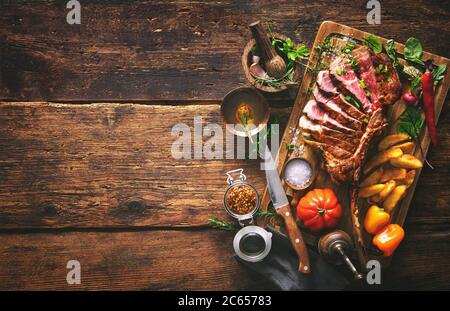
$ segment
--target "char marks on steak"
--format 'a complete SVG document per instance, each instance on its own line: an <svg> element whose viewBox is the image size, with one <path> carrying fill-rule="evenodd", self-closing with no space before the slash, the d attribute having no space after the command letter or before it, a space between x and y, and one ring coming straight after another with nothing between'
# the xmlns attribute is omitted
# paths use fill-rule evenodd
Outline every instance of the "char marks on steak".
<svg viewBox="0 0 450 311"><path fill-rule="evenodd" d="M390 62L388 58L385 54L376 54L372 53L372 62L376 68L384 68L388 70L377 70L376 73L377 86L379 101L382 105L389 105L393 104L401 97L402 91L402 85L400 79L396 70L394 66Z"/></svg>
<svg viewBox="0 0 450 311"><path fill-rule="evenodd" d="M314 123L305 116L300 117L299 125L303 132L307 134L307 136L312 136L315 140L323 142L332 145L336 145L347 151L352 152L355 150L358 143L358 139L335 130L326 127L326 126Z"/></svg>
<svg viewBox="0 0 450 311"><path fill-rule="evenodd" d="M397 73L385 54L375 54L369 49L365 47L359 47L352 52L352 57L359 63L355 73L350 64L350 55L341 54L332 61L329 70L319 71L313 91L314 98L307 103L303 111L304 115L300 118L299 125L305 138L305 142L321 150L326 163L326 167L333 181L358 183L362 166L365 160L367 151L373 138L379 135L386 124L386 120L382 110L383 105L392 104L399 98L401 91L401 84ZM346 99L348 94L361 104L361 110Z"/></svg>
<svg viewBox="0 0 450 311"><path fill-rule="evenodd" d="M371 113L373 110L372 104L367 97L364 89L360 86L360 81L353 70L349 64L348 58L342 55L337 57L330 65L330 72L332 77L338 84L340 90L344 89L352 95L362 104L363 110L367 113Z"/></svg>
<svg viewBox="0 0 450 311"><path fill-rule="evenodd" d="M311 120L327 127L344 133L353 136L359 137L359 133L353 129L346 127L330 117L327 113L320 108L315 100L310 100L305 106L303 112L307 117Z"/></svg>
<svg viewBox="0 0 450 311"><path fill-rule="evenodd" d="M365 46L362 46L352 51L352 55L358 62L359 72L359 76L360 80L364 81L365 86L370 93L370 97L373 107L378 108L380 107L377 84L376 75L376 71L372 61L372 51Z"/></svg>
<svg viewBox="0 0 450 311"><path fill-rule="evenodd" d="M321 95L319 88L316 85L313 90L313 93L320 107L332 118L343 125L354 130L361 131L362 127L362 122L354 118L347 114L345 110L341 109L341 107L335 103L333 99L326 98Z"/></svg>
<svg viewBox="0 0 450 311"><path fill-rule="evenodd" d="M332 179L336 182L354 181L356 184L359 180L361 168L365 160L367 151L370 145L372 138L380 134L382 130L387 124L381 108L378 108L371 116L369 122L364 133L361 138L358 146L353 154L349 157L342 158L337 156L329 150L323 149L323 153L326 163L327 169Z"/></svg>

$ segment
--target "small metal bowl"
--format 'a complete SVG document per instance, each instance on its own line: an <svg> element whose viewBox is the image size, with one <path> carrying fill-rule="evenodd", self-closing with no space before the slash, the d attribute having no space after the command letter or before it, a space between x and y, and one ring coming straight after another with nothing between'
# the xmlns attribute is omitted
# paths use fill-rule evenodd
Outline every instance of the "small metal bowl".
<svg viewBox="0 0 450 311"><path fill-rule="evenodd" d="M223 100L221 106L221 112L226 124L236 125L227 128L231 133L238 136L245 137L256 135L259 132L266 126L270 116L270 108L268 103L264 96L255 89L248 87L241 87L233 90L226 95ZM237 115L239 107L244 104L244 103L251 108L253 115L253 123L251 127L249 125L249 130L245 131L241 120L239 120Z"/></svg>

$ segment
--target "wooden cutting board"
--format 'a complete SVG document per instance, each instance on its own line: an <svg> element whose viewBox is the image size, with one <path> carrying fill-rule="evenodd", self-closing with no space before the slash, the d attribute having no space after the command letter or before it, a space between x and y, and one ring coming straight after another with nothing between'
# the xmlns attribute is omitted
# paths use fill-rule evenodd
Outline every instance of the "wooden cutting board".
<svg viewBox="0 0 450 311"><path fill-rule="evenodd" d="M310 91L315 82L316 74L306 70L294 104L293 109L280 145L277 157L277 167L280 174L289 156L286 144L299 143L301 138L297 139L298 133L298 123L304 107L313 96ZM345 44L345 37L351 38L358 44L370 34L341 24L326 21L321 24L313 45L309 62L309 66L315 68L317 63L320 59L320 52L315 48L330 36L330 43L334 46L341 46ZM337 185L332 183L321 161L322 165L315 181L308 189L330 187L334 189L343 207L343 213L338 228L347 232L354 239L350 208L350 186L345 184ZM438 120L441 111L450 85L450 60L440 56L424 52L423 59L431 59L435 65L447 64L447 70L444 78L435 90L435 106L436 120ZM352 255L357 255L361 265L365 266L368 260L373 259L379 260L383 266L389 265L391 257L387 258L376 254L371 245L371 236L364 232L363 237L365 247L355 243L357 251ZM391 223L403 225L414 193L421 170L417 170L413 185L408 189L406 197L398 205L391 216ZM389 122L387 133L396 132L396 125L393 121L397 120L405 108L405 104L400 100L387 110L387 118ZM314 234L303 228L303 232L306 242L310 245L316 247L321 234ZM419 140L425 155L430 145L430 140L425 124ZM262 200L261 209L266 210L270 202L266 187ZM399 60L403 60L404 45L397 43L395 45L398 54ZM359 219L361 224L367 208L363 203L360 207ZM424 159L418 147L413 154L423 161ZM286 186L285 188L288 195L293 195L293 190ZM388 39L380 38L384 46ZM298 222L301 228L303 226Z"/></svg>

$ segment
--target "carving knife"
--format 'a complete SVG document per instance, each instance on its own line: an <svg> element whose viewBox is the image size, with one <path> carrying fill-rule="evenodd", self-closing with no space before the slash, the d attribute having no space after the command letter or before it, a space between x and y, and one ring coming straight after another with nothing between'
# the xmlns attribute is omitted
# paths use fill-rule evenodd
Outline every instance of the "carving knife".
<svg viewBox="0 0 450 311"><path fill-rule="evenodd" d="M289 202L282 184L269 148L266 145L264 155L265 162L264 163L265 174L267 183L268 191L274 207L278 213L284 220L287 232L292 246L299 258L299 271L306 274L311 272L308 250L302 235L292 214Z"/></svg>

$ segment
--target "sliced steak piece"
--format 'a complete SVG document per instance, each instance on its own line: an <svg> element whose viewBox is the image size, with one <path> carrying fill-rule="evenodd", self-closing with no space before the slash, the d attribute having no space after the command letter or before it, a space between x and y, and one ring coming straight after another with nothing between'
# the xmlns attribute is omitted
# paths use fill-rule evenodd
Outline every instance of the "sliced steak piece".
<svg viewBox="0 0 450 311"><path fill-rule="evenodd" d="M371 116L369 122L357 148L353 154L349 157L345 157L341 150L335 151L331 148L326 149L322 146L319 145L323 151L323 155L326 162L327 170L334 182L344 182L349 181L357 184L359 180L361 168L365 161L367 150L369 149L370 143L373 138L381 133L382 129L387 125L381 108L375 111ZM310 144L317 147L317 143L314 142Z"/></svg>
<svg viewBox="0 0 450 311"><path fill-rule="evenodd" d="M330 65L330 71L332 78L338 82L340 90L345 90L351 94L362 104L363 110L367 113L371 113L373 110L372 104L366 96L365 91L360 85L359 80L351 67L348 63L348 59L342 56L338 56Z"/></svg>
<svg viewBox="0 0 450 311"><path fill-rule="evenodd" d="M337 146L328 144L326 143L322 143L310 140L305 139L305 142L312 146L322 150L323 151L329 153L334 158L342 159L343 160L351 157L353 153L345 150L344 149Z"/></svg>
<svg viewBox="0 0 450 311"><path fill-rule="evenodd" d="M347 151L352 152L355 150L358 144L358 140L354 137L350 137L342 133L328 128L322 125L314 123L305 116L304 115L300 118L299 125L303 133L306 133L313 137L316 141L332 145L338 146Z"/></svg>
<svg viewBox="0 0 450 311"><path fill-rule="evenodd" d="M334 98L333 97L333 101L342 109L349 115L363 123L367 123L369 116L361 111L356 107L347 101L344 96L341 94Z"/></svg>
<svg viewBox="0 0 450 311"><path fill-rule="evenodd" d="M320 108L315 100L310 100L305 106L303 110L303 114L304 112L310 120L315 121L320 124L327 126L329 128L334 129L352 136L356 136L359 137L361 133L345 126L333 119L324 111Z"/></svg>
<svg viewBox="0 0 450 311"><path fill-rule="evenodd" d="M353 57L358 61L359 71L359 75L360 79L364 81L367 89L370 93L370 97L373 107L377 108L380 107L377 84L375 68L372 61L372 54L374 54L367 46L362 46L352 51Z"/></svg>
<svg viewBox="0 0 450 311"><path fill-rule="evenodd" d="M402 85L396 69L394 67L390 62L388 58L385 54L380 53L372 55L372 61L375 67L383 70L376 70L377 90L378 88L379 102L383 105L389 105L393 104L400 98L402 91Z"/></svg>
<svg viewBox="0 0 450 311"><path fill-rule="evenodd" d="M317 77L316 82L319 87L323 92L333 94L339 94L337 87L334 84L331 78L330 74L328 70L323 70L318 73Z"/></svg>
<svg viewBox="0 0 450 311"><path fill-rule="evenodd" d="M362 122L354 118L349 115L339 106L331 99L323 97L319 89L316 85L313 90L313 93L319 105L330 117L334 119L338 122L347 127L360 131L363 126Z"/></svg>

